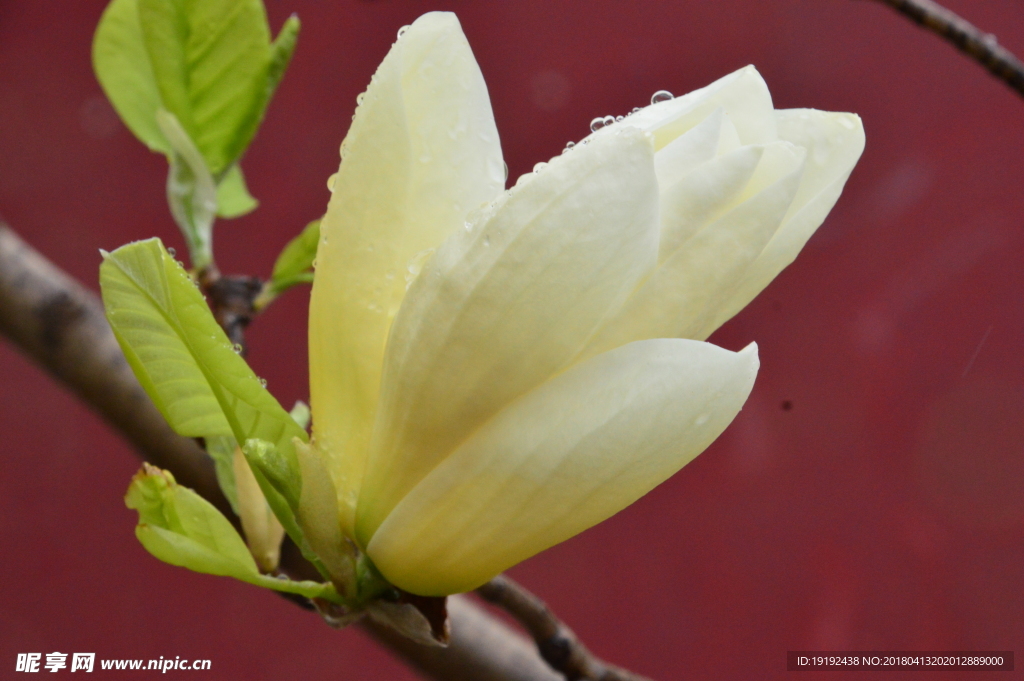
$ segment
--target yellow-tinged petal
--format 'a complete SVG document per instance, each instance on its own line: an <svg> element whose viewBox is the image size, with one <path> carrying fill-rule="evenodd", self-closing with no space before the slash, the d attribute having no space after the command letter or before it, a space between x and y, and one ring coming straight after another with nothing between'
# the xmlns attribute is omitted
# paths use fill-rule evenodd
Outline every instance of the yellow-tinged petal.
<svg viewBox="0 0 1024 681"><path fill-rule="evenodd" d="M424 14L400 37L384 60L363 97L343 147L344 160L333 182L334 193L322 223L310 312L311 398L316 441L334 478L346 527L350 526L376 406L384 347L391 319L405 292L407 265L418 252L437 246L463 223L467 212L499 194L504 184L503 162L485 83L456 18L447 12Z"/></svg>
<svg viewBox="0 0 1024 681"><path fill-rule="evenodd" d="M639 281L653 269L658 251L657 186L650 138L635 128L622 128L620 133L599 137L554 160L547 168L527 179L443 245L424 268L403 303L389 339L378 418L359 502L356 531L363 547L400 499L471 433L512 400L543 382L574 358L604 318L620 306Z"/></svg>
<svg viewBox="0 0 1024 681"><path fill-rule="evenodd" d="M735 417L751 390L758 366L756 345L736 353L697 341L660 339L633 343L579 364L516 400L467 440L414 488L389 515L368 545L368 555L394 585L421 595L441 595L473 589L501 571L604 520L653 489L704 450Z"/></svg>
<svg viewBox="0 0 1024 681"><path fill-rule="evenodd" d="M807 149L806 167L800 188L783 223L760 255L748 269L740 284L696 337L706 337L747 305L787 266L794 260L807 241L822 223L838 199L849 176L864 149L865 139L862 122L856 114L826 112L806 109L776 111L780 137Z"/></svg>
<svg viewBox="0 0 1024 681"><path fill-rule="evenodd" d="M270 508L249 465L240 448L236 447L233 455L232 462L236 488L238 511L246 542L260 570L265 573L272 572L277 568L280 556L280 549L285 530Z"/></svg>
<svg viewBox="0 0 1024 681"><path fill-rule="evenodd" d="M702 229L668 257L594 337L581 356L589 357L635 340L664 337L692 338L703 328L706 317L715 315L721 302L732 292L779 227L799 187L805 156L803 149L786 142L777 142L766 147L754 175L730 211Z"/></svg>

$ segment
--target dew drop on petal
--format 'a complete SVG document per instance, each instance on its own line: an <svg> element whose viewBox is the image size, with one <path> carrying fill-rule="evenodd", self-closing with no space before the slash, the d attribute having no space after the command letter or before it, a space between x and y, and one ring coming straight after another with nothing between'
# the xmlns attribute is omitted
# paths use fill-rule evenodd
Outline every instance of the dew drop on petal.
<svg viewBox="0 0 1024 681"><path fill-rule="evenodd" d="M397 33L397 37L400 38L403 36L410 27L409 25L405 25L400 28Z"/></svg>
<svg viewBox="0 0 1024 681"><path fill-rule="evenodd" d="M631 112L632 113L636 113L640 111L641 111L641 107L634 107Z"/></svg>
<svg viewBox="0 0 1024 681"><path fill-rule="evenodd" d="M237 354L241 354L243 350L242 346L240 344L236 343L232 346L233 351Z"/></svg>
<svg viewBox="0 0 1024 681"><path fill-rule="evenodd" d="M264 378L259 378L260 385L264 388L266 388L268 384L267 380Z"/></svg>
<svg viewBox="0 0 1024 681"><path fill-rule="evenodd" d="M504 176L503 181L507 182L509 174L509 169L507 163L503 162L504 172Z"/></svg>
<svg viewBox="0 0 1024 681"><path fill-rule="evenodd" d="M362 104L365 98L365 92L364 92L357 95L356 100L357 106Z"/></svg>
<svg viewBox="0 0 1024 681"><path fill-rule="evenodd" d="M549 165L545 162L538 162L533 168L533 173L538 173L540 172Z"/></svg>
<svg viewBox="0 0 1024 681"><path fill-rule="evenodd" d="M591 120L590 129L592 132L596 132L605 126L604 117L597 117Z"/></svg>
<svg viewBox="0 0 1024 681"><path fill-rule="evenodd" d="M651 102L653 104L655 104L673 99L674 99L674 95L670 92L666 90L659 90L652 95Z"/></svg>
<svg viewBox="0 0 1024 681"><path fill-rule="evenodd" d="M175 258L176 254L176 250L172 247L169 247L166 249L169 255L173 258Z"/></svg>
<svg viewBox="0 0 1024 681"><path fill-rule="evenodd" d="M620 121L624 120L624 116L620 115L615 117L615 121L618 122L622 122Z"/></svg>
<svg viewBox="0 0 1024 681"><path fill-rule="evenodd" d="M330 192L334 192L338 173L334 173L328 178L327 183L327 187Z"/></svg>

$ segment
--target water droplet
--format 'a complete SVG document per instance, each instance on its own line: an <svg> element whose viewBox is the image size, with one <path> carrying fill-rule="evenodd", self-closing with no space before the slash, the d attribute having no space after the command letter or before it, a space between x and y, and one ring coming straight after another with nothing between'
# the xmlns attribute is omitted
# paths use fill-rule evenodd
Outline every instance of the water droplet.
<svg viewBox="0 0 1024 681"><path fill-rule="evenodd" d="M338 173L334 173L328 178L327 183L327 187L329 191L333 193L335 189L336 180L337 180Z"/></svg>
<svg viewBox="0 0 1024 681"><path fill-rule="evenodd" d="M597 117L591 120L590 129L592 132L596 132L605 126L605 121L604 117Z"/></svg>
<svg viewBox="0 0 1024 681"><path fill-rule="evenodd" d="M433 254L436 249L431 248L420 252L413 256L407 265L407 272L405 276L406 284L406 289L408 289L419 274L422 268L427 261Z"/></svg>
<svg viewBox="0 0 1024 681"><path fill-rule="evenodd" d="M267 380L264 378L259 378L259 382L262 387L266 388L268 384Z"/></svg>
<svg viewBox="0 0 1024 681"><path fill-rule="evenodd" d="M673 99L674 99L674 95L670 92L666 90L659 90L652 95L651 99L651 103L655 104Z"/></svg>
<svg viewBox="0 0 1024 681"><path fill-rule="evenodd" d="M464 223L464 227L467 232L471 232L473 228L473 224L469 221L465 221Z"/></svg>
<svg viewBox="0 0 1024 681"><path fill-rule="evenodd" d="M548 164L544 162L538 162L533 168L533 173L538 173L542 171L546 168Z"/></svg>
<svg viewBox="0 0 1024 681"><path fill-rule="evenodd" d="M636 113L642 110L641 107L634 107L631 112L632 113Z"/></svg>
<svg viewBox="0 0 1024 681"><path fill-rule="evenodd" d="M409 25L405 25L400 28L397 33L397 37L400 38L403 36L410 27Z"/></svg>
<svg viewBox="0 0 1024 681"><path fill-rule="evenodd" d="M168 254L173 258L176 256L176 252L175 248L171 247L168 247L167 250Z"/></svg>
<svg viewBox="0 0 1024 681"><path fill-rule="evenodd" d="M507 163L503 162L504 172L504 174L503 181L507 182L509 174L509 169Z"/></svg>
<svg viewBox="0 0 1024 681"><path fill-rule="evenodd" d="M572 150L575 146L575 142L571 141L569 141L566 145L562 152L563 154L568 152Z"/></svg>
<svg viewBox="0 0 1024 681"><path fill-rule="evenodd" d="M243 350L242 346L240 344L236 343L232 346L233 351L237 354L241 354Z"/></svg>
<svg viewBox="0 0 1024 681"><path fill-rule="evenodd" d="M622 122L620 121L624 120L624 116L622 115L620 115L615 117L615 121L618 122Z"/></svg>
<svg viewBox="0 0 1024 681"><path fill-rule="evenodd" d="M316 269L318 265L318 260L314 258L312 265L313 269Z"/></svg>
<svg viewBox="0 0 1024 681"><path fill-rule="evenodd" d="M357 106L362 104L365 98L365 92L364 92L357 95L356 100Z"/></svg>

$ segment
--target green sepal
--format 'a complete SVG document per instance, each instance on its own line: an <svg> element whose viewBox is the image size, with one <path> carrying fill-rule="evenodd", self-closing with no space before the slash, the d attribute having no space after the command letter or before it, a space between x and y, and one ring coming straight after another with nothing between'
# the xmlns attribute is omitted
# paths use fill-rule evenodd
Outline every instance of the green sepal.
<svg viewBox="0 0 1024 681"><path fill-rule="evenodd" d="M144 464L143 469L134 476L125 497L126 506L139 512L136 535L147 551L162 561L203 573L231 577L259 586L313 598L323 598L336 602L340 599L332 584L280 579L261 574L244 541L228 520L212 505L193 491L177 484L169 472Z"/></svg>
<svg viewBox="0 0 1024 681"><path fill-rule="evenodd" d="M254 471L258 470L273 487L285 500L292 511L298 509L301 496L302 484L301 474L293 448L287 453L280 451L271 443L258 439L249 439L242 446L242 450L250 466Z"/></svg>
<svg viewBox="0 0 1024 681"><path fill-rule="evenodd" d="M240 166L236 163L230 167L218 184L216 190L217 216L226 219L236 218L249 213L259 206L259 202L249 192Z"/></svg>
<svg viewBox="0 0 1024 681"><path fill-rule="evenodd" d="M302 481L301 473L294 446L284 451L264 440L254 438L244 441L241 449L272 511L308 561L313 564L325 579L331 580L330 571L309 545L296 517L301 499Z"/></svg>

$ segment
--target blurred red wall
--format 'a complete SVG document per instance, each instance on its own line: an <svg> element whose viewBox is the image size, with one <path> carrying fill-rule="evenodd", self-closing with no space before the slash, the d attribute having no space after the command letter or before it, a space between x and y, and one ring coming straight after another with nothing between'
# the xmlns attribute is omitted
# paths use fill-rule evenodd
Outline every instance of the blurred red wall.
<svg viewBox="0 0 1024 681"><path fill-rule="evenodd" d="M797 261L747 309L711 339L734 350L756 339L763 363L752 398L731 428L698 460L620 516L515 568L512 574L546 599L599 655L657 679L782 679L790 649L1024 650L1024 176L1024 101L948 46L877 3L854 0L505 2L267 0L274 31L292 11L304 21L296 57L243 164L260 210L217 228L218 258L225 271L266 275L279 246L326 207L327 186L356 99L401 26L431 8L457 11L488 82L512 179L584 135L593 116L628 112L660 88L683 94L750 62L762 71L778 105L859 112L867 130L867 149L839 204ZM7 343L0 342L0 535L5 567L0 584L0 676L10 678L18 652L96 652L99 658L209 658L217 679L412 679L412 674L357 630L336 631L278 597L242 584L166 566L147 555L132 535L135 517L120 501L139 460L113 431ZM90 70L90 37L105 3L99 0L0 1L0 215L41 251L95 289L100 249L156 234L182 250L164 201L165 162L138 143L114 116ZM251 361L284 404L306 397L305 290L288 293L251 329ZM1017 0L949 0L948 5L1024 54L1024 6ZM932 672L929 680L969 678L967 673Z"/></svg>

